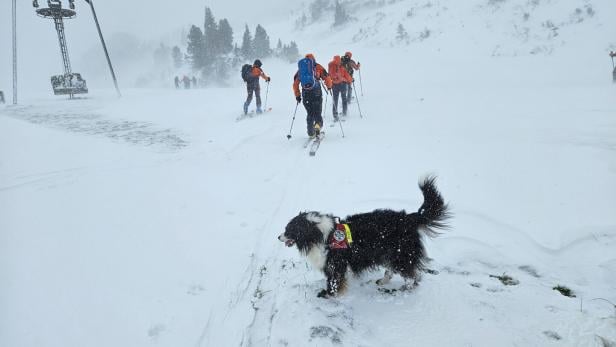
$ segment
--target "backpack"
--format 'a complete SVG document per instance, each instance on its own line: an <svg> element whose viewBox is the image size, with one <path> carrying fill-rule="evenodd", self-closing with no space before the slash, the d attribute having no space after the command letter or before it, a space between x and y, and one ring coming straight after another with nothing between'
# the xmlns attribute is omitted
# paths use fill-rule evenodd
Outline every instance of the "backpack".
<svg viewBox="0 0 616 347"><path fill-rule="evenodd" d="M252 66L249 64L244 64L242 67L241 72L241 76L244 81L247 82L250 80L250 74L252 70Z"/></svg>
<svg viewBox="0 0 616 347"><path fill-rule="evenodd" d="M311 89L317 84L316 71L316 65L313 59L305 58L298 61L298 76L303 89Z"/></svg>
<svg viewBox="0 0 616 347"><path fill-rule="evenodd" d="M354 71L351 65L351 58L347 57L348 56L343 56L341 59L341 63L345 70L352 76Z"/></svg>

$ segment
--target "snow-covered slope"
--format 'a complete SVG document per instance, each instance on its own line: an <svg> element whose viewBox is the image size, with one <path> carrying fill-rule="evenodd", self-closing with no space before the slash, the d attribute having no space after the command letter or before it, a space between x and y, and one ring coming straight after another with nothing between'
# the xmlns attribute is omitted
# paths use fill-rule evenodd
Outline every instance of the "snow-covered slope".
<svg viewBox="0 0 616 347"><path fill-rule="evenodd" d="M390 41L352 41L371 11L364 9L352 14L359 20L339 33L322 36L329 23L314 23L314 30L295 31L300 47L309 47L322 63L350 48L362 63L363 98L358 90L363 119L354 103L342 136L339 127L331 127L331 99L325 115L327 137L315 158L303 150L305 113L300 105L290 140L286 140L295 105L290 87L294 66L266 60L263 68L272 78L267 101L273 112L236 122L245 92L239 80L233 88L196 90L125 90L123 99L114 99L112 91L92 90L89 98L71 101L54 98L31 99L16 107L0 106L0 273L5 282L0 291L0 346L520 346L604 346L616 343L616 312L612 303L616 303L616 158L616 99L605 52L581 52L573 58L568 45L537 56L527 53L536 43L526 45L506 38L498 41L511 53L492 58L495 41L478 40L479 53L452 55L437 47L454 47L471 36L454 31L436 40L389 47ZM307 209L343 215L385 207L413 211L422 203L416 180L429 172L439 176L438 185L453 211L452 229L433 240L426 240L431 270L413 292L379 292L374 282L379 272L351 280L347 296L326 301L315 296L325 281L299 255L276 240L290 218ZM596 15L579 25L579 36L607 35L597 18L606 2L592 1L574 6L592 5ZM387 16L404 15L402 1L381 7ZM295 17L269 32L293 33ZM491 2L490 11L504 11L515 2ZM414 61L403 69L384 58L397 57ZM572 289L576 298L565 297L553 289L557 284ZM570 6L544 1L540 5L570 13ZM495 277L506 274L518 282L507 286ZM472 13L491 13L475 5L463 5ZM397 276L387 288L395 289L403 283ZM467 25L481 27L468 16L464 16ZM577 58L586 62L568 70ZM555 24L567 16L553 16Z"/></svg>
<svg viewBox="0 0 616 347"><path fill-rule="evenodd" d="M345 24L334 26L335 2L321 1L320 11L314 11L316 0L296 13L296 28L310 38L317 31L319 40L335 43L359 43L380 46L418 45L424 49L433 49L459 55L510 55L551 54L557 51L578 52L582 49L607 49L616 45L613 33L616 28L612 16L616 8L616 4L608 0L478 0L466 1L442 0L395 0L391 1L353 0L340 2L349 18Z"/></svg>

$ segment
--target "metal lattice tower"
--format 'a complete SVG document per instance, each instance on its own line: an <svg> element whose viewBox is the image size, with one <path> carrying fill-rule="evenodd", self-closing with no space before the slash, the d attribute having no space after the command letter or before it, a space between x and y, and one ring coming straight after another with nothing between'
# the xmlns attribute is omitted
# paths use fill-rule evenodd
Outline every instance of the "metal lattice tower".
<svg viewBox="0 0 616 347"><path fill-rule="evenodd" d="M64 67L64 71L65 75L71 74L71 67L65 35L63 19L62 17L55 17L53 18L58 37L61 51Z"/></svg>
<svg viewBox="0 0 616 347"><path fill-rule="evenodd" d="M64 26L64 19L70 19L76 17L76 12L72 9L68 9L62 8L61 0L48 0L47 2L49 7L36 10L37 15L43 18L53 19L57 33L62 56L65 76L69 76L72 72L71 67L66 40ZM73 1L69 1L72 7L74 7Z"/></svg>

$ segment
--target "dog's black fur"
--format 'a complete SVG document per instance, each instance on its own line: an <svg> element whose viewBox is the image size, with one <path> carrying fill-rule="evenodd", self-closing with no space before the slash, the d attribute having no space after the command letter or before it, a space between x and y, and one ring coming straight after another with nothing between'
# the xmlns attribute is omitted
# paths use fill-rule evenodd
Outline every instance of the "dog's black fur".
<svg viewBox="0 0 616 347"><path fill-rule="evenodd" d="M437 229L447 228L446 220L450 217L448 208L436 187L434 177L428 177L418 184L424 196L424 202L417 212L408 214L404 211L396 211L384 209L349 216L340 222L350 225L353 241L348 249L330 249L328 243L335 226L335 216L316 212L304 212L293 218L287 225L283 234L277 237L289 247L296 245L301 253L310 257L327 277L327 289L320 292L319 297L335 296L343 292L346 286L345 274L348 268L357 275L365 271L383 267L387 269L385 277L376 283L387 283L393 273L398 274L408 281L412 280L414 285L418 280L419 272L425 269L426 253L422 241L420 231L431 237L438 235Z"/></svg>

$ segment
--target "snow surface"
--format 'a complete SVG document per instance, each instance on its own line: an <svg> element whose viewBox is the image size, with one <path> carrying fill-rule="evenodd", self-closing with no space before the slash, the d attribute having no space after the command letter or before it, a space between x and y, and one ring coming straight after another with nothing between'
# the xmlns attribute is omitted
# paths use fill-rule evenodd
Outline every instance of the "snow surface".
<svg viewBox="0 0 616 347"><path fill-rule="evenodd" d="M492 42L478 43L482 50L451 55L463 34L390 47L381 28L382 48L370 41L353 42L343 31L337 39L317 40L327 23L315 23L314 32L304 31L300 47L310 46L321 63L350 48L361 62L364 96L359 98L363 119L353 104L342 136L339 127L331 127L331 109L326 114L326 138L315 158L302 148L305 137L305 112L300 105L290 141L286 139L295 105L290 82L295 66L272 60L263 62L265 71L272 77L267 103L274 111L237 122L245 92L239 78L231 88L189 90L151 89L123 90L124 98L116 99L112 90L92 90L87 98L70 101L62 98L32 96L18 106L0 106L0 277L0 346L596 346L616 344L616 308L598 297L616 303L616 103L605 41L585 39L579 32L607 38L598 9L595 19L584 22L550 53L530 54L536 43L501 45L509 53L492 56ZM423 201L416 181L428 173L439 175L437 183L454 214L451 230L426 243L432 270L413 292L387 294L379 291L374 282L382 272L351 279L348 294L328 301L315 296L326 283L293 248L287 248L275 238L298 211L313 210L343 215L381 208L416 210ZM552 289L559 284L571 288L577 296L571 299ZM494 277L507 274L520 283L508 287ZM386 16L401 12L402 1L385 8ZM366 15L345 29L356 33ZM386 288L398 288L403 281L396 276ZM277 24L280 30L291 31L291 20ZM413 61L401 69L394 57ZM579 46L596 48L577 52Z"/></svg>

